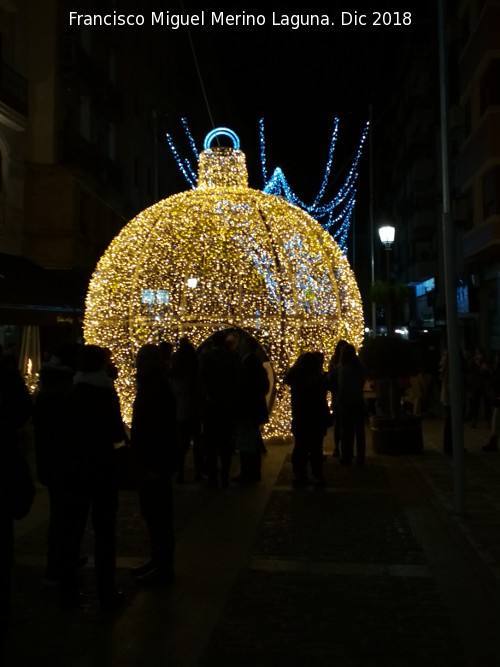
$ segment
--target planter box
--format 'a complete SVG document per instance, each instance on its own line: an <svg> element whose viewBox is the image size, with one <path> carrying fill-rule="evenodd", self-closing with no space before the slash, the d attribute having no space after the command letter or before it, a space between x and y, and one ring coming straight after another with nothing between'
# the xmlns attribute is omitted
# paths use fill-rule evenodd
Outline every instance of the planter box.
<svg viewBox="0 0 500 667"><path fill-rule="evenodd" d="M423 442L421 420L419 416L403 416L394 418L382 415L370 417L370 427L373 451L378 454L389 455L420 454L423 450Z"/></svg>

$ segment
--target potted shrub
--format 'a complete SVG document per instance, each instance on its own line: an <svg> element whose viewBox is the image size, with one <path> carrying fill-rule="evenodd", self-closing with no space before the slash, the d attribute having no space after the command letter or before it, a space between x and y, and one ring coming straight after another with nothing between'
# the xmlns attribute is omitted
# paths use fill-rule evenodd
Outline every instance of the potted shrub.
<svg viewBox="0 0 500 667"><path fill-rule="evenodd" d="M399 282L397 283L388 281L376 280L371 286L369 295L370 301L384 307L386 315L386 320L388 335L392 335L393 320L401 306L409 300L410 292L408 285Z"/></svg>
<svg viewBox="0 0 500 667"><path fill-rule="evenodd" d="M375 453L384 454L410 454L422 452L423 447L421 421L419 416L402 414L400 390L398 384L398 379L411 376L417 372L418 364L412 345L403 339L390 337L377 337L366 340L360 352L360 359L365 368L367 377L375 381L377 390L377 394L382 414L371 417L370 426L373 449Z"/></svg>

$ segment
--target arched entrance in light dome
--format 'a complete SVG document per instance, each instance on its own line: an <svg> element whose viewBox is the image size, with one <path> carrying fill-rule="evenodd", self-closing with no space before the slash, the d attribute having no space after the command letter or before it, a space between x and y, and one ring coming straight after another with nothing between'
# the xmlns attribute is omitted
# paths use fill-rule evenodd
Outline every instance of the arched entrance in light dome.
<svg viewBox="0 0 500 667"><path fill-rule="evenodd" d="M257 338L240 328L229 325L221 330L226 334L226 338L234 335L238 338L237 342L238 346L245 338L249 338L255 341L257 345L256 355L263 365L269 380L269 390L266 396L266 401L269 415L271 415L276 399L276 377L273 365L267 352ZM204 350L210 346L210 342L217 331L215 331L199 345L197 349L199 353L203 353Z"/></svg>

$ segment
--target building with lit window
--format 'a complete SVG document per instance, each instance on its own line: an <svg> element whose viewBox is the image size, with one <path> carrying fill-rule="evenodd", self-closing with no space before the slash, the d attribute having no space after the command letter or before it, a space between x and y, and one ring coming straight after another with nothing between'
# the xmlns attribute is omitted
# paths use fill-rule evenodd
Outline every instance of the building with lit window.
<svg viewBox="0 0 500 667"><path fill-rule="evenodd" d="M488 350L500 350L500 49L500 3L496 0L469 0L458 3L457 19L461 32L458 48L458 68L459 102L463 117L463 136L459 146L456 180L462 202L463 216L466 220L466 229L463 236L463 253L470 278L465 285L473 297L477 296L480 317L477 318L476 337L477 343Z"/></svg>
<svg viewBox="0 0 500 667"><path fill-rule="evenodd" d="M165 113L168 48L161 40L151 40L147 31L69 25L69 12L75 5L65 0L38 0L34 2L11 0L0 3L1 71L0 94L0 252L8 256L0 264L0 274L7 273L0 288L2 324L0 339L17 335L12 327L43 324L52 339L74 338L80 324L88 278L104 248L132 216L167 193L163 163L170 157L160 137L160 126ZM114 11L113 1L79 3L79 10Z"/></svg>

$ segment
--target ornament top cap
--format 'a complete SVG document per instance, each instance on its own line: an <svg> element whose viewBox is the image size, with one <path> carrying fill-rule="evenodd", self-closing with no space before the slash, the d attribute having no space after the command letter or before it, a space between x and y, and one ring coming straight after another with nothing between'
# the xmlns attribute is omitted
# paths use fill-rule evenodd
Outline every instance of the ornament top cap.
<svg viewBox="0 0 500 667"><path fill-rule="evenodd" d="M220 127L212 130L206 137L204 143L204 151L200 154L199 163L197 189L204 189L221 187L228 188L248 187L248 178L244 153L239 150L240 146L239 138L236 133L226 127ZM216 137L221 135L229 137L233 143L233 147L216 147L212 149L211 144Z"/></svg>

